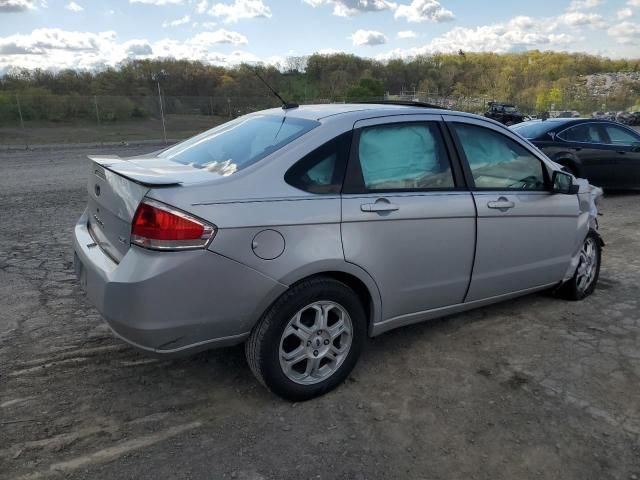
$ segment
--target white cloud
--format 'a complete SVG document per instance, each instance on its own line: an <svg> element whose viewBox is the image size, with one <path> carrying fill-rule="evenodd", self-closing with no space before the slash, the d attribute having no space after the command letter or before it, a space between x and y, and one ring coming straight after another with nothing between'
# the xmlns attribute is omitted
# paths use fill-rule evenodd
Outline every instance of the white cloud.
<svg viewBox="0 0 640 480"><path fill-rule="evenodd" d="M507 22L481 26L474 28L456 27L442 35L435 38L424 46L406 49L396 49L375 57L381 60L387 60L393 58L406 58L437 53L448 53L460 51L489 52L503 53L535 48L552 49L565 48L575 40L573 36L566 33L556 33L547 19L534 19L530 17L519 16L514 18Z"/></svg>
<svg viewBox="0 0 640 480"><path fill-rule="evenodd" d="M35 8L35 4L34 0L0 0L0 13L11 13L27 11Z"/></svg>
<svg viewBox="0 0 640 480"><path fill-rule="evenodd" d="M213 16L218 17L223 17L225 23L235 23L242 19L251 18L269 18L272 16L270 8L264 4L262 0L234 0L232 4L217 3L212 5L208 13Z"/></svg>
<svg viewBox="0 0 640 480"><path fill-rule="evenodd" d="M215 44L227 44L240 45L247 44L248 42L247 38L243 35L239 33L221 29L214 32L203 32L199 33L189 40L190 45L206 46L205 47Z"/></svg>
<svg viewBox="0 0 640 480"><path fill-rule="evenodd" d="M171 5L175 5L182 4L184 0L129 0L130 3L138 3L142 4L160 6Z"/></svg>
<svg viewBox="0 0 640 480"><path fill-rule="evenodd" d="M414 38L417 36L415 32L411 30L407 30L403 31L399 31L397 34L397 38L401 39L405 39Z"/></svg>
<svg viewBox="0 0 640 480"><path fill-rule="evenodd" d="M618 43L631 45L640 42L640 23L625 21L608 28L608 35L615 39Z"/></svg>
<svg viewBox="0 0 640 480"><path fill-rule="evenodd" d="M374 12L398 8L397 4L387 0L304 0L304 2L314 7L325 5L333 6L333 15L343 17L349 17L368 12Z"/></svg>
<svg viewBox="0 0 640 480"><path fill-rule="evenodd" d="M125 42L122 46L128 58L134 58L150 56L154 53L152 47L147 40L132 40Z"/></svg>
<svg viewBox="0 0 640 480"><path fill-rule="evenodd" d="M84 10L84 8L80 5L77 3L73 1L71 1L65 6L65 10L66 9L73 12L80 12Z"/></svg>
<svg viewBox="0 0 640 480"><path fill-rule="evenodd" d="M204 22L200 23L200 26L205 29L211 29L217 26L217 23L212 21L206 21L208 22Z"/></svg>
<svg viewBox="0 0 640 480"><path fill-rule="evenodd" d="M633 16L633 12L631 8L623 8L619 10L618 10L616 14L617 18L621 20Z"/></svg>
<svg viewBox="0 0 640 480"><path fill-rule="evenodd" d="M394 15L396 19L404 18L409 22L419 23L427 21L440 22L444 22L454 20L455 17L451 11L446 9L436 0L412 0L411 4L398 6Z"/></svg>
<svg viewBox="0 0 640 480"><path fill-rule="evenodd" d="M575 11L585 9L591 9L603 4L604 0L572 0L569 7L568 6L568 11Z"/></svg>
<svg viewBox="0 0 640 480"><path fill-rule="evenodd" d="M191 21L191 19L189 15L185 15L185 16L178 19L176 19L172 21L166 21L162 23L162 28L174 27L187 24Z"/></svg>
<svg viewBox="0 0 640 480"><path fill-rule="evenodd" d="M349 37L352 41L354 46L374 46L384 44L387 42L387 37L382 33L377 31L365 30L360 29L355 32Z"/></svg>
<svg viewBox="0 0 640 480"><path fill-rule="evenodd" d="M640 0L628 0L626 4L632 7L640 7Z"/></svg>
<svg viewBox="0 0 640 480"><path fill-rule="evenodd" d="M336 54L345 53L343 50L332 48L323 48L314 53L316 53L323 55L332 55Z"/></svg>
<svg viewBox="0 0 640 480"><path fill-rule="evenodd" d="M237 51L222 53L211 50L217 45L222 44L243 45L247 43L246 37L238 33L225 30L213 32L201 32L193 37L183 41L168 39L153 42L143 39L130 40L123 42L118 41L115 32L108 31L98 33L45 29L35 29L29 34L16 34L0 38L0 72L5 71L13 65L31 69L38 68L57 70L67 68L83 70L113 66L129 58L171 58L195 60L218 65L235 65L241 62L259 62L259 58L249 52Z"/></svg>
<svg viewBox="0 0 640 480"><path fill-rule="evenodd" d="M203 0L199 2L198 2L196 6L196 13L199 14L205 14L208 8L208 4L207 0Z"/></svg>
<svg viewBox="0 0 640 480"><path fill-rule="evenodd" d="M573 11L570 11L558 17L558 22L571 26L591 26L597 28L605 28L607 25L602 16L598 14Z"/></svg>

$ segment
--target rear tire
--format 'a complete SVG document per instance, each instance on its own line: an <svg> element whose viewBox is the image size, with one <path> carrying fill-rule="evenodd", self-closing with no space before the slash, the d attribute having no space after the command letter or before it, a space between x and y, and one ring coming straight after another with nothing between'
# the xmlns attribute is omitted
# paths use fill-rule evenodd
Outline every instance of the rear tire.
<svg viewBox="0 0 640 480"><path fill-rule="evenodd" d="M577 169L572 163L570 160L562 159L559 160L556 160L556 163L560 164L562 166L562 170L573 175L577 178L581 178Z"/></svg>
<svg viewBox="0 0 640 480"><path fill-rule="evenodd" d="M330 278L316 277L296 284L278 299L267 311L253 330L245 345L246 358L253 373L260 382L275 394L292 401L304 401L331 391L345 380L357 362L366 334L367 321L365 311L357 294L345 284Z"/></svg>
<svg viewBox="0 0 640 480"><path fill-rule="evenodd" d="M598 280L601 263L602 241L596 232L590 231L586 238L581 248L579 262L573 277L557 289L556 295L567 300L578 301L583 299L592 294L595 289Z"/></svg>

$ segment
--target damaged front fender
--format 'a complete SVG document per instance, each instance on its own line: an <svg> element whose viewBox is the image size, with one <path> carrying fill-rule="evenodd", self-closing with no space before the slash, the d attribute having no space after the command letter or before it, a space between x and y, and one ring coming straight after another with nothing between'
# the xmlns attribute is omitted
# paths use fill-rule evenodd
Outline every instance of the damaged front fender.
<svg viewBox="0 0 640 480"><path fill-rule="evenodd" d="M569 280L574 276L579 263L580 252L584 240L590 231L594 232L598 238L603 247L604 243L598 231L598 206L604 192L601 188L591 185L586 179L576 178L573 182L579 186L578 196L580 213L578 219L578 232L577 239L572 258L568 268L562 280L563 283Z"/></svg>

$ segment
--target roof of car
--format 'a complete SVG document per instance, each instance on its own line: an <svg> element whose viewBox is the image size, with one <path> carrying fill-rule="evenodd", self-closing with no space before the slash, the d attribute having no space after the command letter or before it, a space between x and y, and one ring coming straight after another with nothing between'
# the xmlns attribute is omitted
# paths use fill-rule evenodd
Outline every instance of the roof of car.
<svg viewBox="0 0 640 480"><path fill-rule="evenodd" d="M263 113L278 114L280 115L284 113L288 116L313 120L322 120L330 117L354 112L379 113L388 115L396 113L435 114L441 114L444 112L457 114L460 112L451 112L438 107L431 108L409 104L405 105L382 103L378 104L366 103L346 103L342 104L332 103L330 104L322 104L302 105L298 107L285 110L281 108L275 108L264 111Z"/></svg>
<svg viewBox="0 0 640 480"><path fill-rule="evenodd" d="M591 118L551 118L544 120L538 119L523 123L518 125L522 126L529 123L543 123L548 126L548 130L552 130L553 128L565 126L572 124L578 124L587 122L608 123L617 123L610 120L605 119Z"/></svg>

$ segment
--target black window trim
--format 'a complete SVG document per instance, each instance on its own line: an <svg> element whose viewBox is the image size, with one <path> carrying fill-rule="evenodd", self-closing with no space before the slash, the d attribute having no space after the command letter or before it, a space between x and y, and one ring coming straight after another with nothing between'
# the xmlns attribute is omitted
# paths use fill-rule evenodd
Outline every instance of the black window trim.
<svg viewBox="0 0 640 480"><path fill-rule="evenodd" d="M587 120L569 125L562 130L556 133L556 137L564 142L571 143L577 143L585 145L596 145L608 147L619 146L625 146L628 144L619 144L595 142L583 142L564 139L561 135L571 129L583 125L597 125L601 131L604 138L610 142L611 140L609 135L605 127L608 126L617 127L627 131L633 134L639 134L635 130L630 128L625 125L619 124L613 122L599 121L591 121Z"/></svg>
<svg viewBox="0 0 640 480"><path fill-rule="evenodd" d="M389 122L363 126L354 129L349 158L342 190L342 194L380 195L421 193L432 192L445 192L468 191L467 185L461 168L459 159L456 153L443 121L436 119L422 120L418 119L396 122ZM412 124L435 124L441 138L444 143L443 147L447 158L454 183L454 187L432 188L388 189L377 189L373 190L366 188L359 160L359 144L362 131L369 128L394 127Z"/></svg>
<svg viewBox="0 0 640 480"><path fill-rule="evenodd" d="M549 193L552 189L551 180L546 163L526 145L521 142L514 139L496 129L490 128L475 122L468 122L456 120L446 120L446 126L453 141L462 165L466 181L471 191L484 192L498 191L503 192L542 193ZM499 188L491 187L477 187L467 158L464 149L455 129L454 124L470 125L485 129L500 134L524 148L530 155L540 162L542 168L545 184L544 189Z"/></svg>

